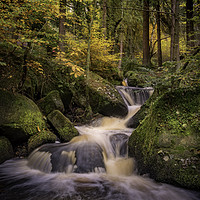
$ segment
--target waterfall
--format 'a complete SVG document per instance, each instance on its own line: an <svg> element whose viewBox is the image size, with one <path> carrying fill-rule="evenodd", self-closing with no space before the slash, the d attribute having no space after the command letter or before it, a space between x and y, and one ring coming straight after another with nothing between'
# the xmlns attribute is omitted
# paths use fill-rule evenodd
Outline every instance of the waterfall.
<svg viewBox="0 0 200 200"><path fill-rule="evenodd" d="M128 113L126 117L123 120L123 126L126 127L128 126L131 127L131 125L128 125L130 119L138 112L140 108L149 98L153 93L154 89L150 87L142 88L137 87L121 86L117 86L116 88L122 97L128 109ZM137 124L137 122L134 123ZM135 120L137 119L132 119Z"/></svg>
<svg viewBox="0 0 200 200"><path fill-rule="evenodd" d="M144 104L149 97L151 96L154 90L154 89L150 87L142 88L135 87L123 86L118 86L116 87L123 99L127 106L140 105L140 106Z"/></svg>
<svg viewBox="0 0 200 200"><path fill-rule="evenodd" d="M152 179L142 177L137 175L135 169L135 159L129 157L127 148L128 139L134 129L125 127L128 120L135 114L150 96L153 92L153 88L138 88L117 86L117 89L122 96L126 104L129 111L128 115L124 118L104 117L95 122L91 125L79 126L76 127L80 134L67 143L56 143L43 145L32 152L28 159L11 159L0 165L0 185L4 187L0 195L0 199L9 200L15 199L26 200L61 200L65 199L82 200L100 200L105 199L112 200L116 199L121 200L130 200L134 199L139 200L198 200L195 194L188 191L165 184L159 183L155 183Z"/></svg>

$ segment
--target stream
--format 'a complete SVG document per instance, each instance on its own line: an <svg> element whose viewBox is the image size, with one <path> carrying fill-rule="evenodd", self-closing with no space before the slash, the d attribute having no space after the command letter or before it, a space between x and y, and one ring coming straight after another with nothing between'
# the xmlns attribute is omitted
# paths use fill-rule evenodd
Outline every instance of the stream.
<svg viewBox="0 0 200 200"><path fill-rule="evenodd" d="M0 165L0 199L3 200L87 200L178 200L196 200L200 199L198 193L175 187L171 185L162 183L158 183L146 176L141 176L137 175L136 161L132 158L128 156L128 139L134 129L127 128L126 124L130 119L140 108L154 91L150 88L140 90L126 87L117 88L128 106L128 115L124 118L104 117L88 125L76 127L80 135L74 138L68 143L60 143L46 144L38 148L32 152L28 159L12 159L7 161Z"/></svg>

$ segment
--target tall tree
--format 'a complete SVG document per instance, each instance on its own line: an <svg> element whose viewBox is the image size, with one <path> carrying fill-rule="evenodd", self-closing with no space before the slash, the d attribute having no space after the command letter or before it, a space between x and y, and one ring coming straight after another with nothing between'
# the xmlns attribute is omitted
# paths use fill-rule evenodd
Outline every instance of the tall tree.
<svg viewBox="0 0 200 200"><path fill-rule="evenodd" d="M194 47L194 41L195 37L194 32L194 27L193 12L193 0L187 0L186 3L186 30L187 46L190 47Z"/></svg>
<svg viewBox="0 0 200 200"><path fill-rule="evenodd" d="M143 3L143 63L145 66L149 66L150 64L150 55L149 38L149 0L144 0Z"/></svg>
<svg viewBox="0 0 200 200"><path fill-rule="evenodd" d="M171 8L172 16L171 33L171 42L170 53L170 57L171 61L177 61L177 71L180 67L180 63L179 46L179 27L180 29L179 22L179 4L180 4L179 0L171 0Z"/></svg>
<svg viewBox="0 0 200 200"><path fill-rule="evenodd" d="M59 35L60 39L59 43L59 47L62 52L64 52L65 48L63 47L65 46L64 41L65 36L66 32L65 26L66 18L66 1L68 0L60 0L59 4L60 2L59 13L60 11L59 23Z"/></svg>
<svg viewBox="0 0 200 200"><path fill-rule="evenodd" d="M87 56L86 74L86 99L87 103L86 107L87 111L87 115L86 117L90 119L91 119L92 115L92 111L89 100L89 92L88 88L89 80L89 75L91 59L90 59L91 43L92 32L93 20L94 22L96 8L97 0L94 0L93 3L93 10L89 25L88 29L89 31L88 41Z"/></svg>
<svg viewBox="0 0 200 200"><path fill-rule="evenodd" d="M176 0L171 0L171 39L170 54L170 59L171 61L175 60L175 49L174 51L175 47L175 40L174 42L175 38L175 7L176 3L175 5Z"/></svg>
<svg viewBox="0 0 200 200"><path fill-rule="evenodd" d="M160 1L158 0L157 3L156 7L157 13L156 13L157 29L157 44L158 54L157 52L158 60L158 67L161 67L162 65L162 56L161 41L161 35L160 20Z"/></svg>
<svg viewBox="0 0 200 200"><path fill-rule="evenodd" d="M121 22L121 26L120 39L119 37L120 41L120 54L119 52L120 55L118 67L119 71L121 70L122 61L123 53L123 25ZM123 7L123 0L121 0L121 19L123 19L124 12Z"/></svg>

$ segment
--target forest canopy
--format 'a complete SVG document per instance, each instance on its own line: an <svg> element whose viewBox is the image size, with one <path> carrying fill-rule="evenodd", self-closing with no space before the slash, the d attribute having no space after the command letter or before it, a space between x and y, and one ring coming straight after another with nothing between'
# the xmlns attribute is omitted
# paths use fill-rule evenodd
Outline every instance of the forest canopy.
<svg viewBox="0 0 200 200"><path fill-rule="evenodd" d="M1 48L0 53L1 77L2 84L6 87L21 91L27 83L33 87L39 87L39 82L43 84L51 80L53 75L58 78L60 72L67 74L68 78L67 83L77 81L83 76L87 76L87 70L92 71L115 84L117 84L129 75L130 71L147 72L152 78L148 84L153 85L163 83L163 77L165 77L164 82L179 86L189 86L199 84L199 69L200 21L199 16L200 8L200 4L198 0L161 0L157 1L151 0L137 0L133 1L125 0L103 0L99 1L95 0L2 0L0 3L0 44ZM9 85L5 83L9 79Z"/></svg>

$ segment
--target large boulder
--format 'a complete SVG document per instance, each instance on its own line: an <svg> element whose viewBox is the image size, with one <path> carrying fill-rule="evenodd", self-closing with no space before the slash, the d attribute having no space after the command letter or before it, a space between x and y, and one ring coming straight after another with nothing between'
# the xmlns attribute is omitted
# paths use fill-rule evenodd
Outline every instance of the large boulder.
<svg viewBox="0 0 200 200"><path fill-rule="evenodd" d="M37 134L34 135L29 138L28 143L28 150L29 154L31 152L38 147L46 143L53 143L57 140L57 136L50 131L48 130L43 130L41 131Z"/></svg>
<svg viewBox="0 0 200 200"><path fill-rule="evenodd" d="M78 136L79 134L77 130L73 125L71 121L66 117L58 110L53 110L47 117L47 118L56 130L57 131L59 136L61 140L61 141L66 142L70 141L73 137Z"/></svg>
<svg viewBox="0 0 200 200"><path fill-rule="evenodd" d="M148 173L155 180L193 189L200 189L200 134L200 120L199 116L200 106L200 88L194 89L178 89L172 92L168 92L162 95L151 104L148 114L138 127L133 132L129 139L129 152L131 156L135 157L138 164L138 169L141 174Z"/></svg>
<svg viewBox="0 0 200 200"><path fill-rule="evenodd" d="M38 101L38 105L41 109L45 115L47 115L54 110L61 110L59 111L64 112L64 106L60 96L59 91L55 90L54 90L50 92L47 96L43 98Z"/></svg>
<svg viewBox="0 0 200 200"><path fill-rule="evenodd" d="M36 133L40 130L42 130L46 128L46 124L43 118L43 116L36 104L31 100L24 96L16 93L14 94L10 92L2 90L0 90L0 134L5 136L12 142L10 143L16 142L20 142L27 141L28 138Z"/></svg>
<svg viewBox="0 0 200 200"><path fill-rule="evenodd" d="M81 106L86 107L87 103L86 102L85 93L81 93L86 87L87 86L89 93L89 100L91 108L94 113L99 113L103 115L110 116L124 116L126 115L128 111L126 106L122 98L115 87L115 86L110 83L109 82L98 75L94 73L90 72L89 75L88 85L87 83L86 85L86 80L85 78L76 85L75 85L74 89L76 90L74 97L76 102L78 102ZM79 93L78 91L81 87L82 89Z"/></svg>
<svg viewBox="0 0 200 200"><path fill-rule="evenodd" d="M144 71L138 70L140 71L128 71L125 75L126 79L127 77L127 82L129 86L138 87L147 87L152 86L154 74L150 71Z"/></svg>
<svg viewBox="0 0 200 200"><path fill-rule="evenodd" d="M0 136L0 164L7 160L8 159L12 158L14 155L12 146L10 142L6 137L2 136Z"/></svg>

